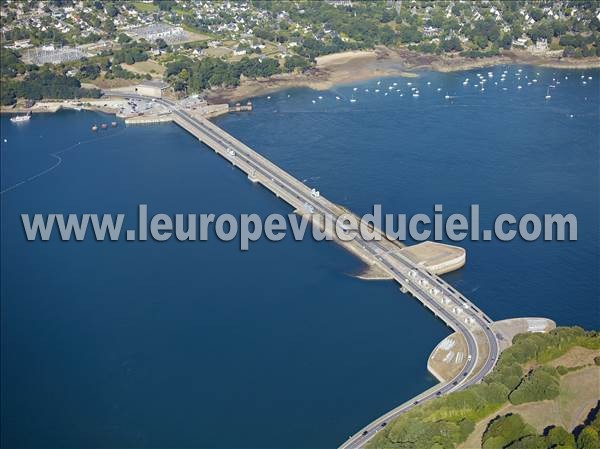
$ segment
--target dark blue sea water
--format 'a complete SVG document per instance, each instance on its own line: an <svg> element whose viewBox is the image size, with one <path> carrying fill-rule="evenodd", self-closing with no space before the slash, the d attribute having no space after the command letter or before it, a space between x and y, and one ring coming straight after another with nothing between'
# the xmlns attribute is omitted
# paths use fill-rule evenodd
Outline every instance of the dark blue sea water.
<svg viewBox="0 0 600 449"><path fill-rule="evenodd" d="M113 118L89 112L65 112L37 116L20 127L1 117L1 191L23 181L27 181L1 196L1 442L3 447L65 447L333 448L370 420L435 383L426 370L427 355L449 330L390 282L363 282L352 277L361 263L332 243L259 241L241 253L236 242L97 242L27 242L20 222L20 213L127 213L126 228L135 226L137 204L147 203L151 213L288 213L290 208L174 125L119 127L92 134L90 126ZM578 220L578 242L461 242L469 253L466 267L445 277L496 319L518 316L547 316L560 324L599 328L599 71L561 71L524 67L520 81L514 76L518 67L497 67L484 92L461 84L466 76L474 80L477 71L453 74L424 73L417 79L374 80L319 93L301 88L254 100L254 112L218 118L215 122L333 200L361 214L379 202L387 213L432 213L434 204L443 203L444 211L468 213L470 203L480 203L482 226L489 226L497 213L576 213ZM60 166L30 181L26 180L58 162L49 154L64 151ZM420 88L420 98L412 98L407 81ZM550 102L544 100L548 84L555 84ZM493 85L507 69L507 81Z"/></svg>

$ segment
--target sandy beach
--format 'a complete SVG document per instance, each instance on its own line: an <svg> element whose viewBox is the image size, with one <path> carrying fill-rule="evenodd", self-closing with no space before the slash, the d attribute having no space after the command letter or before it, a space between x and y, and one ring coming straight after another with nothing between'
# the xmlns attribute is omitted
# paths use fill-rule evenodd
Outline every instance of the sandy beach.
<svg viewBox="0 0 600 449"><path fill-rule="evenodd" d="M393 77L418 77L418 71L431 70L442 72L452 72L508 64L522 64L565 69L581 69L600 68L600 58L594 57L580 59L548 57L535 55L523 50L504 51L501 55L485 58L472 59L456 55L440 55L419 53L403 48L392 49L385 47L378 47L374 50L360 51L352 51L328 55L317 58L316 66L303 74L289 74L277 75L267 79L258 79L254 80L242 79L240 86L233 88L223 88L213 89L208 96L209 102L230 102L239 101L289 88L306 87L318 90L326 90L340 84L346 84L376 78Z"/></svg>

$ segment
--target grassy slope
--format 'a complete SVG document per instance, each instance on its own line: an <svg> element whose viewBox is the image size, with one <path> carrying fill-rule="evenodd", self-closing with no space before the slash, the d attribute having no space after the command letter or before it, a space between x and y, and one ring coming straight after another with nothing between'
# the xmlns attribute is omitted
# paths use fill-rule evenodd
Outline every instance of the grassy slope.
<svg viewBox="0 0 600 449"><path fill-rule="evenodd" d="M491 418L517 410L527 420L528 416L536 428L550 424L561 424L569 430L581 421L600 398L590 392L599 392L597 386L600 373L600 367L593 365L593 355L600 354L600 333L586 332L579 328L559 328L547 334L524 334L515 337L513 346L503 353L497 366L484 383L430 402L416 408L393 421L368 444L367 449L401 448L405 449L426 447L434 441L440 443L440 447L458 447L465 449L480 447L481 436ZM566 367L585 366L560 377L560 393L558 397L543 401L528 402L515 406L508 401L508 394L524 379L529 369L544 365L551 366L557 362ZM523 372L515 377L514 368ZM491 391L490 386L495 386L496 393Z"/></svg>

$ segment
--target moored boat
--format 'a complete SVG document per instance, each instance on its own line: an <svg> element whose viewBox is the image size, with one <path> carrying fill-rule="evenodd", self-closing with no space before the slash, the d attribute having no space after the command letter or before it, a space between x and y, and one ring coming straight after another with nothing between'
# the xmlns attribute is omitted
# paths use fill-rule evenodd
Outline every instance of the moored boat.
<svg viewBox="0 0 600 449"><path fill-rule="evenodd" d="M25 115L17 116L10 118L10 121L13 123L20 123L29 121L31 117L31 113L29 112Z"/></svg>

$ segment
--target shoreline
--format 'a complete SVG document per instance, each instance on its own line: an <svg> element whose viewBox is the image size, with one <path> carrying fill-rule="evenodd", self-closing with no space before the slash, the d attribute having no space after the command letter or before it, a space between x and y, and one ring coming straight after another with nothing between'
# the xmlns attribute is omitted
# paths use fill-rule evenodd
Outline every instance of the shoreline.
<svg viewBox="0 0 600 449"><path fill-rule="evenodd" d="M380 46L372 50L342 52L318 57L316 66L301 74L290 74L276 75L270 78L253 80L243 79L239 86L231 88L218 88L210 90L206 98L211 102L233 102L246 100L287 89L307 87L319 91L331 89L338 85L348 84L377 78L394 77L418 77L418 71L431 71L447 73L501 65L526 65L569 70L580 69L584 70L600 68L600 57L592 57L581 59L551 57L532 54L524 50L503 51L500 55L476 59L453 55L440 55L419 53L405 48L392 49Z"/></svg>
<svg viewBox="0 0 600 449"><path fill-rule="evenodd" d="M562 58L534 55L524 50L503 51L501 55L475 59L454 55L440 55L419 53L405 48L392 49L380 46L372 50L349 51L317 57L317 65L304 73L290 74L279 74L268 78L248 79L242 77L240 85L236 87L223 87L211 89L206 96L210 104L239 102L288 89L305 88L321 91L332 89L336 86L379 78L396 77L414 78L419 76L418 71L429 71L448 73L502 65L526 65L567 70L580 70L600 69L600 57L592 57L580 59ZM31 108L26 108L21 105L1 106L0 113L16 114L21 113L51 113L63 109L82 109L115 114L114 109L101 103L107 103L106 98L96 99L41 100Z"/></svg>

